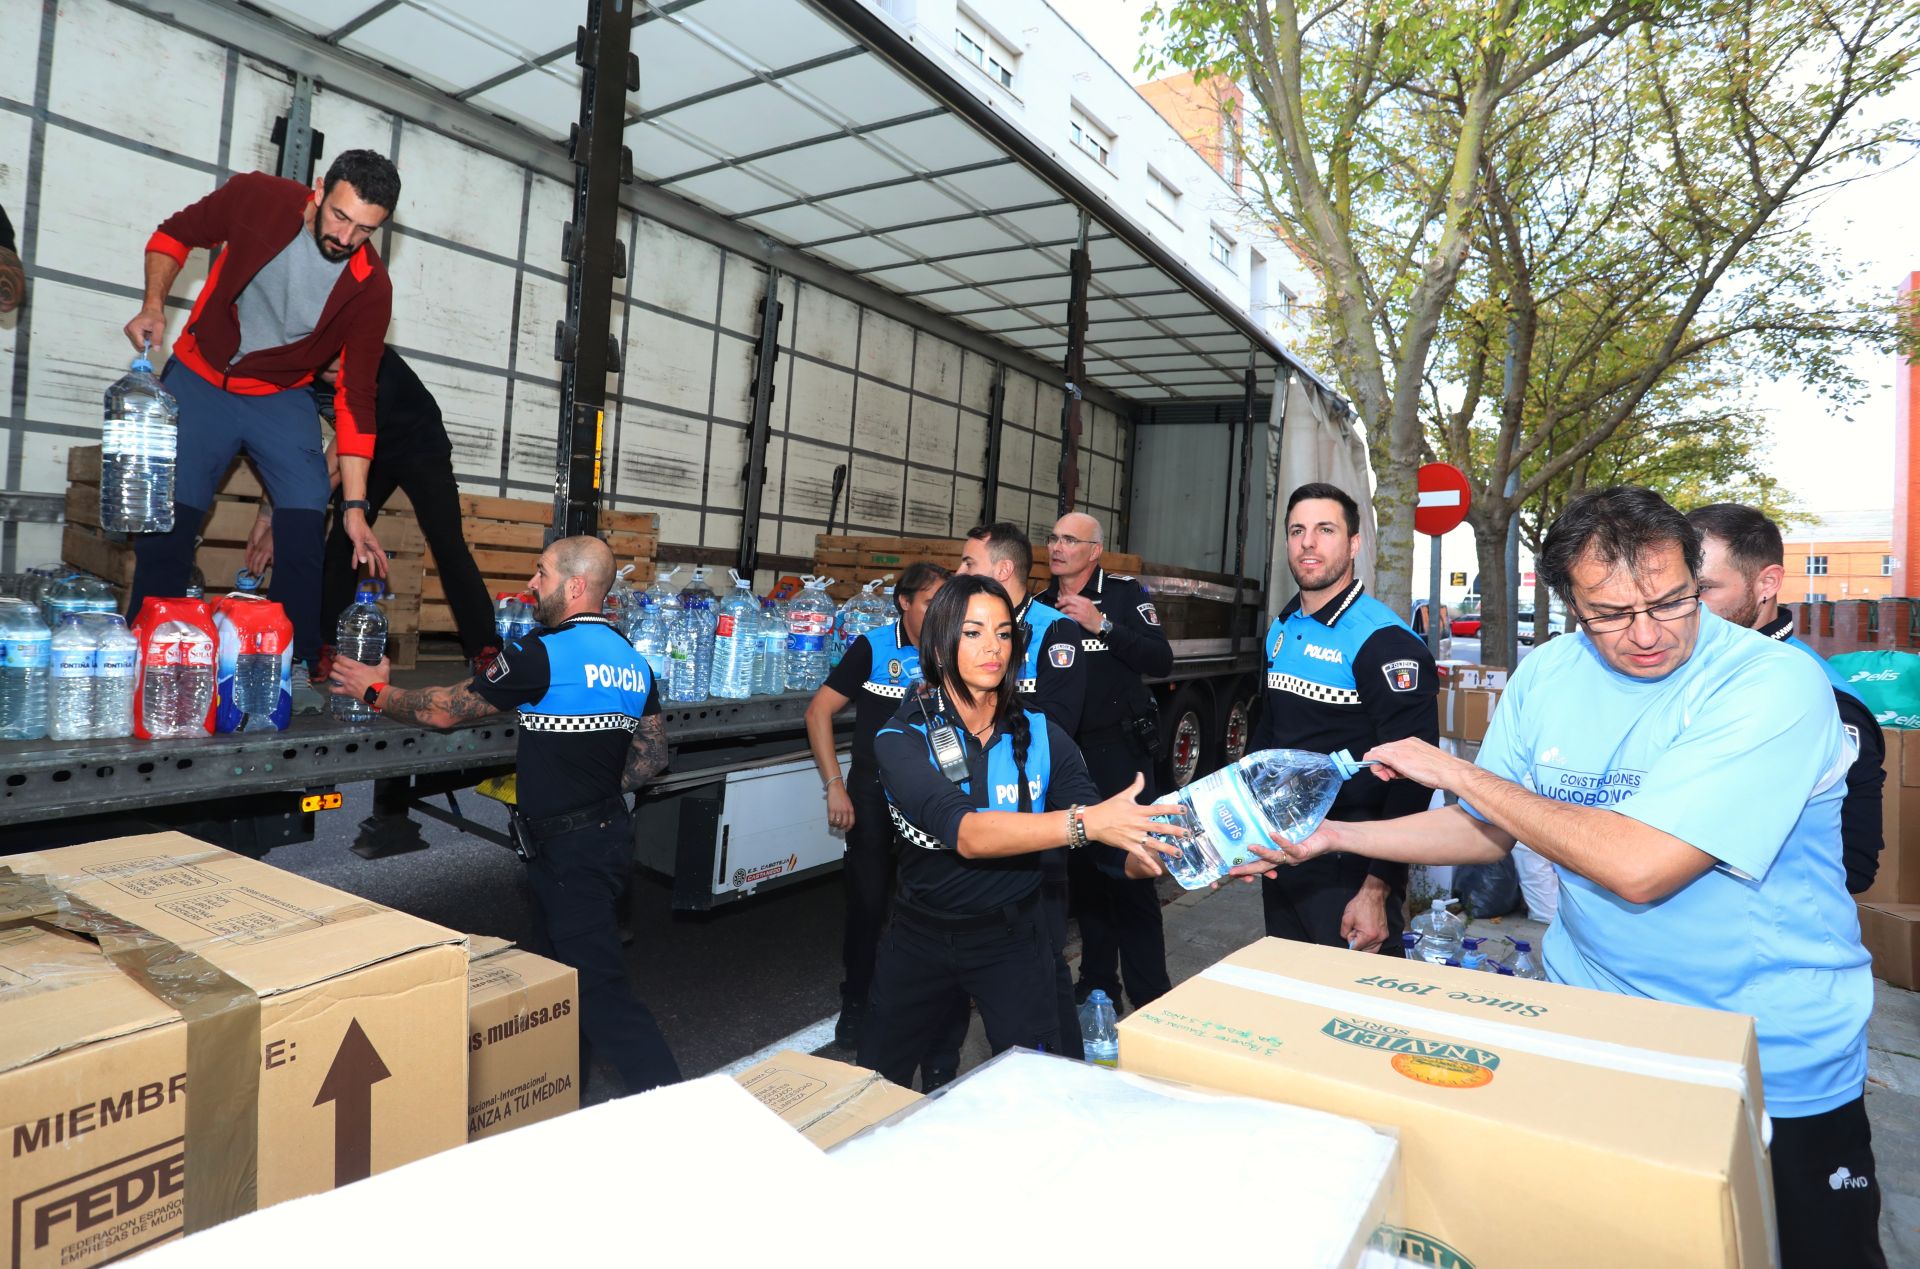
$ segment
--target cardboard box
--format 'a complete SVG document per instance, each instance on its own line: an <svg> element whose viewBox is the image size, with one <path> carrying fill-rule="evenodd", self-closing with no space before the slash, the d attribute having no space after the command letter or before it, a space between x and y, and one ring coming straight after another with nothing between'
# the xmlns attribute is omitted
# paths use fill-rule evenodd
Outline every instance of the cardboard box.
<svg viewBox="0 0 1920 1269"><path fill-rule="evenodd" d="M1920 989L1920 904L1882 904L1861 902L1858 909L1863 942L1871 954L1874 974L1894 986L1910 990Z"/></svg>
<svg viewBox="0 0 1920 1269"><path fill-rule="evenodd" d="M1506 1267L1767 1265L1774 1241L1772 1193L1763 1137L1758 1047L1750 1017L1268 939L1243 949L1121 1021L1119 1067L1125 1071L1312 1107L1398 1128L1405 1165L1406 1220L1400 1254L1418 1263Z"/></svg>
<svg viewBox="0 0 1920 1269"><path fill-rule="evenodd" d="M8 1267L97 1264L276 1202L328 1189L465 1142L465 953L462 935L172 832L0 858L0 1125L8 1167L0 1175Z"/></svg>
<svg viewBox="0 0 1920 1269"><path fill-rule="evenodd" d="M1444 737L1476 742L1484 738L1494 709L1501 694L1500 690L1480 687L1449 687L1440 691L1437 702L1440 734Z"/></svg>
<svg viewBox="0 0 1920 1269"><path fill-rule="evenodd" d="M829 1059L784 1050L734 1077L747 1091L824 1151L923 1099L920 1094L890 1082L871 1070Z"/></svg>
<svg viewBox="0 0 1920 1269"><path fill-rule="evenodd" d="M1509 672L1507 668L1476 663L1447 662L1440 665L1443 681L1450 686L1470 688L1478 687L1504 689L1507 684Z"/></svg>
<svg viewBox="0 0 1920 1269"><path fill-rule="evenodd" d="M1883 905L1920 903L1920 729L1883 728L1885 743L1883 802L1883 845L1874 884L1856 897L1862 902Z"/></svg>
<svg viewBox="0 0 1920 1269"><path fill-rule="evenodd" d="M467 971L468 1013L468 1138L474 1140L572 1111L579 1107L578 977L574 969L515 947L502 939L474 937Z"/></svg>

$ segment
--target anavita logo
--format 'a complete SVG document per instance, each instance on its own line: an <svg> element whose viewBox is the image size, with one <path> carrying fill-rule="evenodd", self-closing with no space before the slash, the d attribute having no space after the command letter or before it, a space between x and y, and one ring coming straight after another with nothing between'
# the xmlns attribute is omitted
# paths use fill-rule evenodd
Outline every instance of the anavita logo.
<svg viewBox="0 0 1920 1269"><path fill-rule="evenodd" d="M1474 1263L1465 1255L1442 1240L1418 1230L1388 1225L1383 1225L1377 1228L1371 1242L1374 1248L1396 1254L1404 1260L1415 1264L1436 1266L1440 1269L1474 1269Z"/></svg>

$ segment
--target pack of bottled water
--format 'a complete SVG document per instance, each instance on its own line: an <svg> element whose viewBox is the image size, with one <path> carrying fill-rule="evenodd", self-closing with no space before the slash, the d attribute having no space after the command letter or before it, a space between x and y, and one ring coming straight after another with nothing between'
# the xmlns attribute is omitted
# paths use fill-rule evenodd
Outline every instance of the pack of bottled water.
<svg viewBox="0 0 1920 1269"><path fill-rule="evenodd" d="M335 640L336 658L355 661L367 665L377 665L386 653L388 622L379 605L385 587L377 578L359 582L354 602L343 612L337 624ZM373 709L361 699L332 693L328 698L331 715L338 720L348 722L364 722L373 718Z"/></svg>
<svg viewBox="0 0 1920 1269"><path fill-rule="evenodd" d="M47 682L51 651L51 634L36 605L24 599L0 599L0 740L34 740L47 735Z"/></svg>
<svg viewBox="0 0 1920 1269"><path fill-rule="evenodd" d="M1188 825L1191 835L1185 839L1158 838L1181 849L1178 855L1160 857L1170 874L1186 889L1200 889L1224 878L1234 866L1257 861L1249 845L1271 848L1276 841L1302 842L1323 820L1343 783L1364 766L1343 749L1330 755L1300 750L1276 749L1256 752L1188 785L1153 805L1168 807L1168 814L1156 818Z"/></svg>
<svg viewBox="0 0 1920 1269"><path fill-rule="evenodd" d="M178 404L155 375L146 349L132 361L130 370L105 392L101 458L100 519L105 530L127 533L165 533L173 529L175 469L177 457Z"/></svg>
<svg viewBox="0 0 1920 1269"><path fill-rule="evenodd" d="M140 654L136 694L138 702L134 734L144 739L167 739L207 735L213 731L216 684L217 638L210 609L202 600L147 598L132 628Z"/></svg>

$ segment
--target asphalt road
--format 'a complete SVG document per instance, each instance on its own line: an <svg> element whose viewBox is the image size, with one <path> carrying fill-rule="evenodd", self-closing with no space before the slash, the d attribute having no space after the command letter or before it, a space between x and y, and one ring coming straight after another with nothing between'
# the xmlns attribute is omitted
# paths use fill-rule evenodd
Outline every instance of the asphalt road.
<svg viewBox="0 0 1920 1269"><path fill-rule="evenodd" d="M756 895L711 914L675 914L665 880L641 873L629 902L629 968L687 1076L698 1076L720 1068L837 1013L843 900L839 874ZM508 849L416 816L430 845L424 850L369 861L351 852L359 822L371 809L372 785L346 785L343 809L321 814L314 842L274 849L265 858L275 866L457 930L523 941L530 929L522 866ZM504 832L504 809L470 791L456 796L462 813ZM590 1099L613 1092L611 1076L589 1079Z"/></svg>

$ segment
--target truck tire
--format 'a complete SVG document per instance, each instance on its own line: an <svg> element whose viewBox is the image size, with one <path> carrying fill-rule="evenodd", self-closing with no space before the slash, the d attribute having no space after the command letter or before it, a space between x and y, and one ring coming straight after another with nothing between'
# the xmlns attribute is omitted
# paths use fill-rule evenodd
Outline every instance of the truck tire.
<svg viewBox="0 0 1920 1269"><path fill-rule="evenodd" d="M1245 684L1235 684L1230 692L1218 732L1218 745L1215 767L1226 766L1245 756L1251 736L1255 698Z"/></svg>
<svg viewBox="0 0 1920 1269"><path fill-rule="evenodd" d="M1165 731L1160 774L1165 792L1178 788L1211 771L1209 763L1213 756L1212 701L1203 683L1188 683L1176 689L1163 715Z"/></svg>

